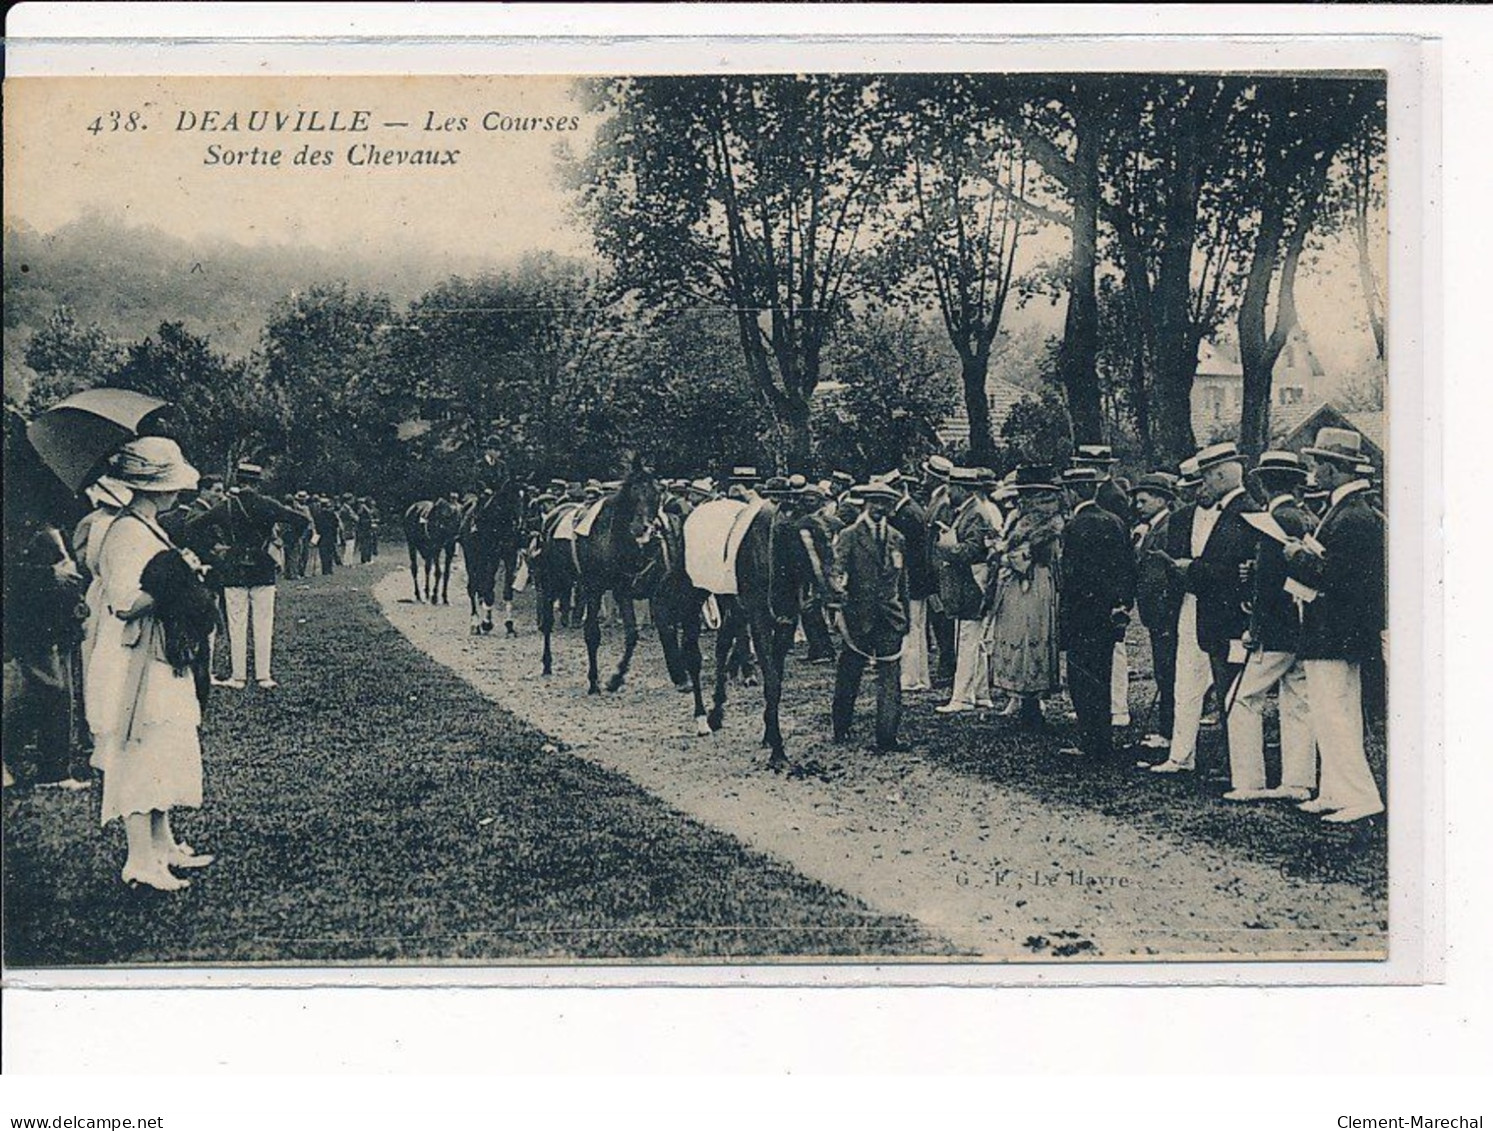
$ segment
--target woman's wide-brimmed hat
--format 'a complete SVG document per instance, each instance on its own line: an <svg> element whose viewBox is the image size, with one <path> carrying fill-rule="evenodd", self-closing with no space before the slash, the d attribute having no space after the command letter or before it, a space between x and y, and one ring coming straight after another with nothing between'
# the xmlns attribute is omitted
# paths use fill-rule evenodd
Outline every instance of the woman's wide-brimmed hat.
<svg viewBox="0 0 1493 1131"><path fill-rule="evenodd" d="M195 488L199 480L198 470L188 463L177 442L165 437L150 436L137 438L128 442L110 459L108 476L137 492L168 493Z"/></svg>

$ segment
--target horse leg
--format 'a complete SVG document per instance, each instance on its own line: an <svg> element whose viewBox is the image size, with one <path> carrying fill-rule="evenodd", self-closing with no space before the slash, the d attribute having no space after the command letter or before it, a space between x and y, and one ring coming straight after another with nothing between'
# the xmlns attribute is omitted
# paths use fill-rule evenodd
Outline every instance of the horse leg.
<svg viewBox="0 0 1493 1131"><path fill-rule="evenodd" d="M752 634L762 674L765 704L763 744L769 746L771 751L768 767L776 771L787 767L780 727L780 710L782 683L782 666L777 657L775 625L769 608L754 610L751 619Z"/></svg>
<svg viewBox="0 0 1493 1131"><path fill-rule="evenodd" d="M551 639L555 621L554 599L541 582L535 588L539 627L542 635L542 675L547 677L552 674L552 658Z"/></svg>
<svg viewBox="0 0 1493 1131"><path fill-rule="evenodd" d="M715 732L722 727L727 693L727 681L729 660L738 625L739 607L735 600L720 601L721 623L715 642L715 666L713 702L707 717L709 729Z"/></svg>
<svg viewBox="0 0 1493 1131"><path fill-rule="evenodd" d="M453 545L444 549L444 563L442 568L441 560L438 556L438 568L441 578L442 603L449 606L449 584L454 562L455 549Z"/></svg>
<svg viewBox="0 0 1493 1131"><path fill-rule="evenodd" d="M688 690L687 675L682 656L680 614L676 608L676 599L665 596L656 596L649 601L651 617L661 645L669 678L679 692Z"/></svg>
<svg viewBox="0 0 1493 1131"><path fill-rule="evenodd" d="M584 594L584 638L588 655L588 694L599 694L598 652L601 636L599 619L600 615L601 592L588 593Z"/></svg>
<svg viewBox="0 0 1493 1131"><path fill-rule="evenodd" d="M504 602L505 634L510 637L517 636L514 621L513 606L515 577L519 553L519 545L515 543L510 547L505 548L503 565L504 575L503 598Z"/></svg>
<svg viewBox="0 0 1493 1131"><path fill-rule="evenodd" d="M415 603L420 603L422 599L420 586L419 569L418 561L419 555L416 547L412 544L408 546L410 570L414 592Z"/></svg>
<svg viewBox="0 0 1493 1131"><path fill-rule="evenodd" d="M619 611L624 629L624 649L617 668L606 685L609 692L619 691L623 685L639 639L635 604L631 596L616 595L614 599Z"/></svg>
<svg viewBox="0 0 1493 1131"><path fill-rule="evenodd" d="M694 715L697 735L704 736L713 733L707 718L702 695L701 678L702 661L700 648L701 612L698 604L686 595L679 602L680 614L683 618L682 633L682 647L683 661L688 673L694 700Z"/></svg>

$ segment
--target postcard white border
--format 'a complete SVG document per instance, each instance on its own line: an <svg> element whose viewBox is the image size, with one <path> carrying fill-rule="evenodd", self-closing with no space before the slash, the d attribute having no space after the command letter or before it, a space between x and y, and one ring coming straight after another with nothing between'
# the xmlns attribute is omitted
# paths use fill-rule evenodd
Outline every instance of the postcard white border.
<svg viewBox="0 0 1493 1131"><path fill-rule="evenodd" d="M135 44L88 39L7 42L7 74L224 74L569 73L851 69L862 70L1386 70L1390 73L1391 247L1390 302L1391 438L1388 475L1393 583L1391 689L1390 959L1385 962L1200 962L1051 964L988 964L572 966L143 969L6 971L5 984L10 989L235 987L638 987L1316 985L1412 984L1441 977L1442 921L1440 674L1440 429L1437 354L1439 237L1435 204L1439 154L1438 58L1434 45L1407 38L1356 36L1306 40L1253 36L1238 38L1014 38L730 40L528 39L311 42L239 41Z"/></svg>

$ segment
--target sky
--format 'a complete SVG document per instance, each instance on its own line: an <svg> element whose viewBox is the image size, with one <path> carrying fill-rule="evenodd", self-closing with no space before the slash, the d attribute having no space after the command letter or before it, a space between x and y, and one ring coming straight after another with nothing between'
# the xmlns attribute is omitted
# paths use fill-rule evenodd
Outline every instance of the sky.
<svg viewBox="0 0 1493 1131"><path fill-rule="evenodd" d="M474 264L504 265L535 249L582 256L592 253L586 226L573 212L559 153L586 153L598 123L573 97L573 79L561 76L421 76L312 78L280 77L10 79L5 90L5 219L48 232L90 213L189 239L225 239L247 245L306 246L394 256L416 249L422 258L449 255L455 271L471 271ZM1351 246L1334 238L1304 270L1298 286L1299 313L1320 359L1334 373L1361 365L1370 346ZM1027 243L1021 266L1066 253L1067 233L1052 227ZM1011 327L1034 323L1060 333L1062 310L1039 301L1008 315ZM455 151L453 163L425 166L366 163L368 147L392 162L400 152ZM516 129L517 121L538 118L574 129ZM296 164L301 151L330 154L331 164ZM254 148L281 153L277 167L254 162ZM251 132L249 116L283 128ZM229 151L249 155L232 165L220 156Z"/></svg>
<svg viewBox="0 0 1493 1131"><path fill-rule="evenodd" d="M185 238L220 237L251 245L313 244L330 249L414 243L428 251L506 259L536 248L583 255L591 246L584 228L569 216L556 159L557 145L585 152L595 125L571 97L568 77L477 78L409 76L389 78L327 78L11 79L5 90L5 217L46 232L90 211ZM456 150L455 163L435 167L349 163L349 150L370 144L378 151ZM211 145L223 151L280 150L280 166L213 161ZM301 126L359 124L355 114L367 112L367 131L294 130L299 111L317 112ZM283 131L249 132L250 111L286 113ZM515 119L562 119L577 129L515 129ZM296 165L293 160L308 145L310 153L331 152L332 165ZM239 132L224 129L238 110ZM144 128L128 129L132 110Z"/></svg>

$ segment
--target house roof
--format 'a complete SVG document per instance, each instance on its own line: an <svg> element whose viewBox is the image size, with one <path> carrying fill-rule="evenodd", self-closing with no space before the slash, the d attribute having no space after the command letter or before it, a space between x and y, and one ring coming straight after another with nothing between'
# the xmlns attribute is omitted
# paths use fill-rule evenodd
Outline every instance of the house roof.
<svg viewBox="0 0 1493 1131"><path fill-rule="evenodd" d="M1364 437L1366 452L1374 462L1383 464L1383 413L1362 413L1346 414L1330 404L1321 403L1309 412L1280 442L1282 448L1298 452L1312 445L1320 428L1327 427L1346 428L1357 432Z"/></svg>
<svg viewBox="0 0 1493 1131"><path fill-rule="evenodd" d="M988 378L986 385L986 391L990 406L991 427L994 435L999 438L1002 427L1014 407L1023 400L1037 399L1036 393L997 378ZM955 408L936 430L940 441L948 448L958 448L968 445L970 432L968 415L962 394Z"/></svg>

